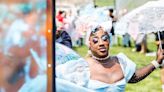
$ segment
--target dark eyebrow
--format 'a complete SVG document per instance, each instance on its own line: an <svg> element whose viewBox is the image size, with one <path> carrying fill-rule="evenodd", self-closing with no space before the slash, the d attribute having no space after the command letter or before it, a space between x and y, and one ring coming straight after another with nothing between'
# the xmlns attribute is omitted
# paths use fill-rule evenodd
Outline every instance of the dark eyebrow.
<svg viewBox="0 0 164 92"><path fill-rule="evenodd" d="M92 34L92 38L99 38L97 36L93 35Z"/></svg>
<svg viewBox="0 0 164 92"><path fill-rule="evenodd" d="M95 36L96 33L95 32L91 32L90 36Z"/></svg>
<svg viewBox="0 0 164 92"><path fill-rule="evenodd" d="M104 34L101 36L108 36L108 34Z"/></svg>
<svg viewBox="0 0 164 92"><path fill-rule="evenodd" d="M101 36L106 36L108 34L104 34Z"/></svg>

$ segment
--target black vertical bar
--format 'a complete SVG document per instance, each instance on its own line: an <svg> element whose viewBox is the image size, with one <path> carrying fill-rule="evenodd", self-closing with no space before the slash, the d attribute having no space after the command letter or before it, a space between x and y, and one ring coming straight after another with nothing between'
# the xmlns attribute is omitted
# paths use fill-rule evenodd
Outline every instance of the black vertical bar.
<svg viewBox="0 0 164 92"><path fill-rule="evenodd" d="M52 18L53 16L52 20L53 18L52 31L52 46L53 44L52 49L52 57L53 63L52 61L53 66L52 64L53 70L52 72L53 74L52 73L53 77L52 75L53 79L52 77L53 81L52 84L53 82L52 87L53 85L52 90L53 92L57 92L56 91L55 87L56 89L56 84L55 77L56 77L55 72L56 74L55 69L55 65L56 67L55 62L55 36L56 32L55 34L56 30L56 22L55 18L56 12L55 13L56 5L55 0L52 0Z"/></svg>

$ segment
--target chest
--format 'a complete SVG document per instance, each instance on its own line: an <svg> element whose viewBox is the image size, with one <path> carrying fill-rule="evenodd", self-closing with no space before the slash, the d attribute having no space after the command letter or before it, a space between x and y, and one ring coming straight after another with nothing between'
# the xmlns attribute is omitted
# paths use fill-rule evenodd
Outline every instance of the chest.
<svg viewBox="0 0 164 92"><path fill-rule="evenodd" d="M119 81L124 78L124 75L122 70L120 64L115 64L111 67L110 68L106 67L108 68L101 66L103 65L98 64L90 67L91 79L97 80L107 83L111 83L109 84L114 83L118 81Z"/></svg>

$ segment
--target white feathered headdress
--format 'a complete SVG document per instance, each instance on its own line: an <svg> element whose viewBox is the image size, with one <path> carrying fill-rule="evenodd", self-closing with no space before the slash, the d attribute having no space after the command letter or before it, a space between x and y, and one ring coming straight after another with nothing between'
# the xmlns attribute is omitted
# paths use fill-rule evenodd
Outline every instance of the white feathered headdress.
<svg viewBox="0 0 164 92"><path fill-rule="evenodd" d="M96 22L90 23L88 31L87 31L85 43L88 47L90 47L89 44L89 38L91 34L91 32L97 28L97 27L101 26L104 30L105 31L109 34L112 27L112 21L105 21L107 22L99 23Z"/></svg>

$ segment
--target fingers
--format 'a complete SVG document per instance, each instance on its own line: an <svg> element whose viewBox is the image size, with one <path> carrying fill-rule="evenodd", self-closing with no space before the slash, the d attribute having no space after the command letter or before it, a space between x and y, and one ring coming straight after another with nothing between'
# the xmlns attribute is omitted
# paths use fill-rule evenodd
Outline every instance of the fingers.
<svg viewBox="0 0 164 92"><path fill-rule="evenodd" d="M161 47L160 51L161 50L162 55L164 55L164 51Z"/></svg>
<svg viewBox="0 0 164 92"><path fill-rule="evenodd" d="M162 48L158 48L158 54L160 52L164 54L164 50Z"/></svg>
<svg viewBox="0 0 164 92"><path fill-rule="evenodd" d="M160 48L159 48L157 52L157 58L162 59L164 58L164 50Z"/></svg>
<svg viewBox="0 0 164 92"><path fill-rule="evenodd" d="M164 52L163 48L161 52L163 53L161 53L164 60Z"/></svg>
<svg viewBox="0 0 164 92"><path fill-rule="evenodd" d="M160 55L162 53L162 49L160 48L158 48L157 55Z"/></svg>

